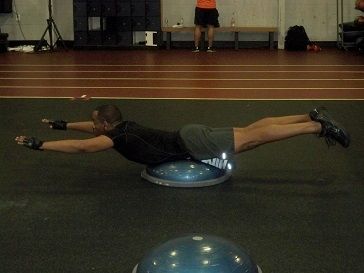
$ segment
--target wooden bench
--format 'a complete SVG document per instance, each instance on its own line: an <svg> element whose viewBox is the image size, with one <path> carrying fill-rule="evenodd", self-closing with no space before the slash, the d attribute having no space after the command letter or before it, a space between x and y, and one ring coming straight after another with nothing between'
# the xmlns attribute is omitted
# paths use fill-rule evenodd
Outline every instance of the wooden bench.
<svg viewBox="0 0 364 273"><path fill-rule="evenodd" d="M276 27L218 27L220 28L215 28L215 32L233 32L234 34L235 49L238 50L239 48L239 33L241 32L245 32L258 33L265 32L269 34L269 48L273 50L274 44L274 33L278 32L278 28ZM167 34L167 49L169 50L171 46L172 38L172 33L181 32L190 32L194 33L195 27L182 27L178 28L170 27L162 27L162 32L166 32ZM202 41L204 41L205 37L204 33L208 30L204 28L205 29L202 29L203 34L202 35ZM201 48L203 49L203 42Z"/></svg>

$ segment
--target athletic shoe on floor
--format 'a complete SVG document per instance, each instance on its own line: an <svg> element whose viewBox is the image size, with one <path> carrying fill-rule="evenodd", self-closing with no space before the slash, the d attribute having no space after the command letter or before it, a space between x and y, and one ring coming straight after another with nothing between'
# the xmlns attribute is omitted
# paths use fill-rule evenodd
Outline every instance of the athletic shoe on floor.
<svg viewBox="0 0 364 273"><path fill-rule="evenodd" d="M196 47L191 51L194 52L199 52L200 51L198 47Z"/></svg>
<svg viewBox="0 0 364 273"><path fill-rule="evenodd" d="M216 52L212 47L208 47L207 50L207 52L211 53Z"/></svg>

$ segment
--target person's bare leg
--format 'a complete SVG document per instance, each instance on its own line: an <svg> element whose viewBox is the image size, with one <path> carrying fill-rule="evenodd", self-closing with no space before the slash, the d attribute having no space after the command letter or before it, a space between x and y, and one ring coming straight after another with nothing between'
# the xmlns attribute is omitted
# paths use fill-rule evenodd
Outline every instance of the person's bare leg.
<svg viewBox="0 0 364 273"><path fill-rule="evenodd" d="M304 122L290 124L270 124L265 126L261 126L240 128L234 128L235 153L239 153L248 150L252 149L263 144L286 139L292 137L305 134L319 134L322 128L320 123L312 121Z"/></svg>
<svg viewBox="0 0 364 273"><path fill-rule="evenodd" d="M199 48L200 41L201 37L201 26L199 25L195 25L194 38L194 42L195 48Z"/></svg>
<svg viewBox="0 0 364 273"><path fill-rule="evenodd" d="M208 47L212 48L213 44L214 36L214 26L212 25L208 25Z"/></svg>
<svg viewBox="0 0 364 273"><path fill-rule="evenodd" d="M306 122L311 121L311 117L307 114L303 114L305 115L296 115L277 117L270 117L261 119L247 126L247 128L255 128L274 124L279 125L292 124Z"/></svg>

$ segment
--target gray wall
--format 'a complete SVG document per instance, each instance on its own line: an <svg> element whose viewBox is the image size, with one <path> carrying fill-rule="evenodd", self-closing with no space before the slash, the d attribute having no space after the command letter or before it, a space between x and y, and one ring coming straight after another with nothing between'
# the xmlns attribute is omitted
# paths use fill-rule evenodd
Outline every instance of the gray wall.
<svg viewBox="0 0 364 273"><path fill-rule="evenodd" d="M277 26L281 29L281 33L278 38L282 39L287 28L292 25L304 25L311 39L318 41L332 41L336 40L336 0L221 0L217 0L220 14L220 24L223 26L229 26L234 15L237 26ZM17 12L20 16L20 21L17 22L15 12L12 14L0 14L0 26L3 32L9 33L9 40L24 40L20 29L22 29L26 40L39 40L46 27L46 20L48 16L48 0L13 0L17 8ZM185 26L193 26L194 9L196 0L162 0L162 23L166 25L166 19L168 19L168 25L171 26L175 24L183 17ZM73 40L73 10L72 6L73 0L53 0L54 17L58 27L62 35L65 40ZM344 0L344 21L351 21L361 12L354 10L355 0ZM249 34L241 34L240 40L265 40L267 35ZM233 39L232 35L228 33L218 33L215 40L228 40ZM182 34L178 37L174 35L174 39L183 40L192 40L192 34Z"/></svg>

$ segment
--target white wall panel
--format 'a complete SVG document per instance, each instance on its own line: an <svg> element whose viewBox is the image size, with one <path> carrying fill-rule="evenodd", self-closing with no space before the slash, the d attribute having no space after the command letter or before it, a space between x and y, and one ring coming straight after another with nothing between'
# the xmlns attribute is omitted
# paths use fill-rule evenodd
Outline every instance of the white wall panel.
<svg viewBox="0 0 364 273"><path fill-rule="evenodd" d="M239 26L256 26L269 27L278 25L278 0L258 0L254 1L250 0L244 0L240 1L236 1L240 4L236 4L236 9L238 13L238 17L237 24Z"/></svg>
<svg viewBox="0 0 364 273"><path fill-rule="evenodd" d="M217 0L218 9L220 13L219 19L221 26L230 26L232 17L235 16L236 26L277 26L286 29L280 30L284 33L289 27L296 24L305 26L306 29L311 39L321 41L332 41L336 40L336 0L225 0ZM27 40L38 40L41 36L46 26L46 20L48 17L48 0L14 0L20 15L20 23ZM193 26L194 11L196 0L162 0L162 19L164 26L168 22L169 27L175 24L183 18L185 26ZM69 40L73 40L73 0L53 0L54 18L64 39ZM23 40L22 36L14 14L0 14L0 26L3 32L9 33L9 40ZM355 0L344 0L344 21L353 21L355 17L362 13L354 9ZM241 40L266 40L265 35L257 34L240 34ZM233 36L228 33L219 33L215 40L232 40ZM174 34L174 39L185 40L192 40L192 34ZM279 5L284 8L284 22L279 22Z"/></svg>
<svg viewBox="0 0 364 273"><path fill-rule="evenodd" d="M278 26L278 0L217 0L217 8L220 14L219 21L221 26L230 26L232 18L234 17L236 26ZM162 0L163 25L167 25L166 23L168 20L168 26L173 26L182 18L183 18L185 26L194 26L194 12L196 4L196 0ZM265 35L258 34L254 35L241 34L241 40L264 40L266 39ZM216 40L233 40L233 34L227 33L216 33ZM189 34L174 34L174 39L181 40L191 40L192 34L188 35Z"/></svg>
<svg viewBox="0 0 364 273"><path fill-rule="evenodd" d="M20 21L18 22L15 15L15 7L12 14L0 14L0 25L2 32L7 32L9 35L9 40L23 40L19 25L20 24L27 40L36 40L40 39L46 27L46 19L48 16L48 0L12 0L15 1L17 13L20 15Z"/></svg>
<svg viewBox="0 0 364 273"><path fill-rule="evenodd" d="M336 24L336 0L327 1L307 0L294 1L286 1L285 8L286 6L286 20L285 24L287 30L289 26L298 25L304 26L308 35L311 40L319 41L332 40L336 39Z"/></svg>
<svg viewBox="0 0 364 273"><path fill-rule="evenodd" d="M64 40L72 40L74 39L73 30L73 0L53 0L54 14L54 19L59 30Z"/></svg>
<svg viewBox="0 0 364 273"><path fill-rule="evenodd" d="M230 26L232 17L235 16L236 25L253 26L277 26L278 10L278 0L219 0L217 2L217 8L220 14L219 20L221 26ZM184 24L187 26L193 26L194 12L196 0L163 0L163 18L168 18L169 26L175 24L182 16L184 19Z"/></svg>

